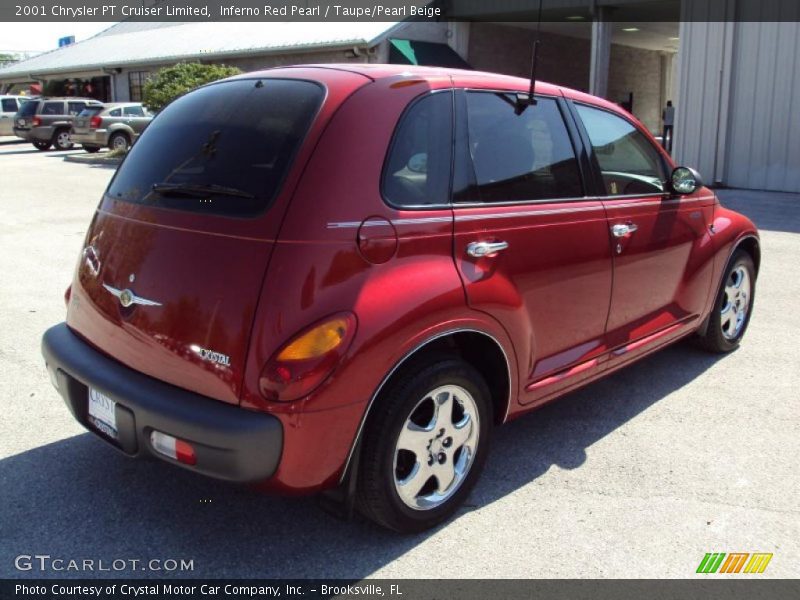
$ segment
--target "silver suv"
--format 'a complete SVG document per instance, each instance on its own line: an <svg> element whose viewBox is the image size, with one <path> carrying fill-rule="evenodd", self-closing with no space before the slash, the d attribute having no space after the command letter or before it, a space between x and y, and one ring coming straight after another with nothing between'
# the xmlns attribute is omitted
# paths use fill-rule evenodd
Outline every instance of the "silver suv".
<svg viewBox="0 0 800 600"><path fill-rule="evenodd" d="M87 152L96 152L102 147L107 147L115 149L127 150L153 118L141 103L114 103L97 106L88 106L78 115L73 124L71 136L73 142L81 144Z"/></svg>
<svg viewBox="0 0 800 600"><path fill-rule="evenodd" d="M0 136L10 136L14 135L13 130L13 120L20 107L29 99L23 96L5 95L0 95Z"/></svg>
<svg viewBox="0 0 800 600"><path fill-rule="evenodd" d="M55 98L51 97L25 102L15 117L13 130L15 135L32 143L38 150L46 150L53 146L60 150L70 150L74 145L70 138L70 132L74 118L88 106L103 106L100 102L90 98L69 97Z"/></svg>

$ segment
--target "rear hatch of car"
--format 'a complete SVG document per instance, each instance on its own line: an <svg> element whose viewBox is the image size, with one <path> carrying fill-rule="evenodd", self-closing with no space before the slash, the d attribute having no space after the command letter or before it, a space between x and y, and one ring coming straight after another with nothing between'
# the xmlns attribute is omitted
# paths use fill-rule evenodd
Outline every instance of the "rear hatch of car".
<svg viewBox="0 0 800 600"><path fill-rule="evenodd" d="M28 100L21 106L14 119L14 128L22 130L30 130L32 126L32 120L35 115L40 102L39 100Z"/></svg>
<svg viewBox="0 0 800 600"><path fill-rule="evenodd" d="M75 134L85 134L90 133L92 129L91 124L91 119L103 111L104 107L99 105L94 106L88 106L81 111L75 118L72 127Z"/></svg>
<svg viewBox="0 0 800 600"><path fill-rule="evenodd" d="M260 79L241 78L213 84L185 95L164 108L133 147L109 185L88 232L72 288L67 324L90 344L133 369L178 386L230 403L238 403L253 320L268 262L292 190L322 128L320 123L327 107L325 87L316 82L277 77Z"/></svg>

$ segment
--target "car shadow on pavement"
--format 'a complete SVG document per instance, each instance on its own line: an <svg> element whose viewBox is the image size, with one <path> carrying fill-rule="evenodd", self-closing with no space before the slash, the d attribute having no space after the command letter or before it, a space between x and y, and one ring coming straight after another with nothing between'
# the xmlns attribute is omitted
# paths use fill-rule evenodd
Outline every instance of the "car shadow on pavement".
<svg viewBox="0 0 800 600"><path fill-rule="evenodd" d="M211 481L157 461L130 461L86 433L0 460L0 577L19 576L159 576L152 572L89 573L73 572L19 572L14 569L14 558L21 554L43 554L66 559L102 559L109 565L113 559L193 559L194 571L165 574L180 577L364 578L410 550L436 532L404 537L384 530L358 519L350 523L338 520L319 509L314 498L286 498L262 495L245 488ZM681 343L497 430L492 453L483 478L456 519L492 503L537 479L554 464L564 469L579 469L586 459L586 449L708 369L719 357L704 353Z"/></svg>

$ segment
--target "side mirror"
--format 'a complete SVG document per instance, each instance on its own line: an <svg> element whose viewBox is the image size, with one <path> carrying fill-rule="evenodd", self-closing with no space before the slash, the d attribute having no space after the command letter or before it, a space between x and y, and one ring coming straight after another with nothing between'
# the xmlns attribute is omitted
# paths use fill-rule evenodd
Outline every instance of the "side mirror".
<svg viewBox="0 0 800 600"><path fill-rule="evenodd" d="M682 195L688 195L693 193L703 185L702 179L697 170L689 167L677 167L671 174L670 182L672 190L676 193Z"/></svg>

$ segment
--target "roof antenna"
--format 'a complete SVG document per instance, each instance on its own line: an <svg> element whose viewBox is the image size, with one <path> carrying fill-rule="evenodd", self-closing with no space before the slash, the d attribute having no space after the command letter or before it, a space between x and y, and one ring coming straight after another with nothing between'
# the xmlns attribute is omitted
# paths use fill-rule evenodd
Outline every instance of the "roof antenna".
<svg viewBox="0 0 800 600"><path fill-rule="evenodd" d="M537 64L538 50L540 39L540 35L542 16L542 6L543 0L539 0L536 36L533 45L531 70L530 85L527 95L518 92L516 101L515 114L521 115L528 106L535 106L537 102L534 95L535 89L535 81Z"/></svg>

